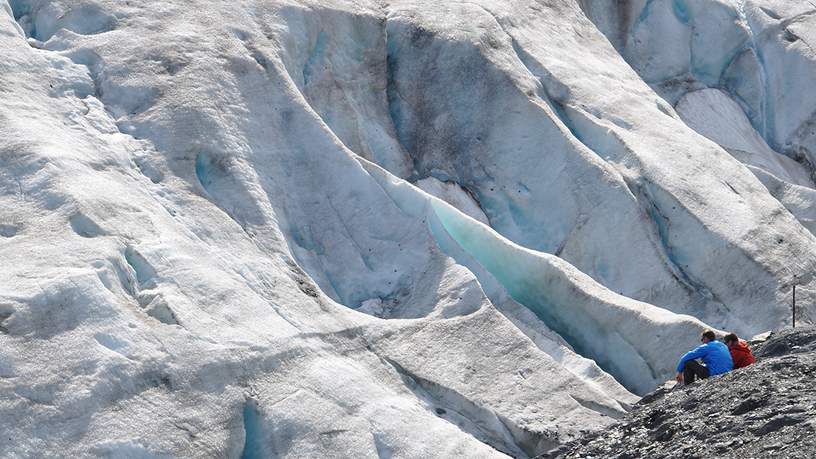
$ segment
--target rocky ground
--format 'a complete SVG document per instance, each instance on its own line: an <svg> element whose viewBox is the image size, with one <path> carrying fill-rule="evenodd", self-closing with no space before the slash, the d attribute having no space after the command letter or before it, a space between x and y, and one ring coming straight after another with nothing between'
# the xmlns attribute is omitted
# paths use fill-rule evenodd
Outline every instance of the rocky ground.
<svg viewBox="0 0 816 459"><path fill-rule="evenodd" d="M628 458L701 457L754 458L765 457L816 458L816 385L813 380L816 373L816 327L774 332L767 340L752 346L758 359L755 365L685 387L673 388L673 382L644 397L620 424L577 441L546 457L555 458Z"/></svg>

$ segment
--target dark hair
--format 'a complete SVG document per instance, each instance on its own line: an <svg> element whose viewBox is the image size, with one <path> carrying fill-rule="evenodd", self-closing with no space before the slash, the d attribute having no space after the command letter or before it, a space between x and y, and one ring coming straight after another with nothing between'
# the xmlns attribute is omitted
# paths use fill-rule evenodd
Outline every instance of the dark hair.
<svg viewBox="0 0 816 459"><path fill-rule="evenodd" d="M738 336L734 333L733 332L728 334L724 336L724 342L727 344L733 341L738 342L739 339Z"/></svg>
<svg viewBox="0 0 816 459"><path fill-rule="evenodd" d="M707 338L710 341L714 341L716 338L715 332L709 329L707 329L703 331L702 336L703 338Z"/></svg>

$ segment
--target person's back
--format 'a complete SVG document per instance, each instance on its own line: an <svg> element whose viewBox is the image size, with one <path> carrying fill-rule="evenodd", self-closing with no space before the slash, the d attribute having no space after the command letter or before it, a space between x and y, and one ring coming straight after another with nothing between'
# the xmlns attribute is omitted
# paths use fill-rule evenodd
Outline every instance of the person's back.
<svg viewBox="0 0 816 459"><path fill-rule="evenodd" d="M709 369L711 376L722 374L732 370L733 368L733 361L727 347L723 342L715 340L700 346L706 348L706 353L702 356L702 360Z"/></svg>
<svg viewBox="0 0 816 459"><path fill-rule="evenodd" d="M700 358L709 370L709 376L718 375L733 370L733 361L728 348L723 342L714 340L701 345L687 353L681 360L690 360Z"/></svg>
<svg viewBox="0 0 816 459"><path fill-rule="evenodd" d="M701 340L703 344L688 352L680 359L677 368L677 381L689 384L693 383L696 378L704 379L708 377L725 373L733 369L733 361L728 348L725 344L715 339L714 331L707 330L703 332ZM695 359L702 359L704 365L699 364Z"/></svg>
<svg viewBox="0 0 816 459"><path fill-rule="evenodd" d="M735 369L745 367L751 364L755 363L755 359L746 341L739 339L735 333L727 334L724 339L733 360L733 365Z"/></svg>

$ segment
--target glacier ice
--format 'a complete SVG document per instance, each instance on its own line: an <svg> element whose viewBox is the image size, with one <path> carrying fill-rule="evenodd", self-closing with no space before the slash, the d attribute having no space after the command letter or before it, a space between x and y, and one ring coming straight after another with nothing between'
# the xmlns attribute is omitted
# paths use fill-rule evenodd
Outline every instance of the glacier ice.
<svg viewBox="0 0 816 459"><path fill-rule="evenodd" d="M703 89L686 94L681 98L676 107L678 113L689 126L720 145L749 168L766 187L771 194L778 200L807 228L813 233L816 214L816 191L812 175L806 167L786 156L773 151L754 128L738 104L725 93L717 89Z"/></svg>
<svg viewBox="0 0 816 459"><path fill-rule="evenodd" d="M222 457L451 457L535 456L588 430L608 426L645 392L671 374L675 359L665 350L691 347L705 325L749 334L788 324L791 281L797 282L803 320L811 320L815 260L812 99L811 11L794 1L630 1L626 10L610 11L594 0L475 2L301 0L226 4L198 1L145 4L107 0L0 0L0 302L0 418L0 456L71 455Z"/></svg>
<svg viewBox="0 0 816 459"><path fill-rule="evenodd" d="M816 110L816 98L809 89L816 63L813 52L815 9L812 3L787 0L654 0L627 3L619 8L606 1L581 0L582 8L621 53L654 89L673 104L689 92L707 88L721 88L727 90L744 110L754 127L774 150L806 163L812 174L812 164L816 161L813 129Z"/></svg>
<svg viewBox="0 0 816 459"><path fill-rule="evenodd" d="M574 347L606 368L620 381L637 392L644 393L671 376L675 362L665 359L658 342L694 343L695 335L705 325L691 317L677 315L645 303L639 303L609 291L578 270L554 256L529 250L516 245L437 199L425 197L427 218L438 222L445 234L434 233L442 246L453 243L455 247L446 249L455 256L462 250L470 258L481 268L470 268L485 277L484 270L490 275L485 284L497 282L512 299L529 309ZM424 199L415 191L384 176L384 172L369 168L390 195L407 210L421 207L416 201ZM641 333L649 338L635 339ZM627 324L637 328L628 328Z"/></svg>

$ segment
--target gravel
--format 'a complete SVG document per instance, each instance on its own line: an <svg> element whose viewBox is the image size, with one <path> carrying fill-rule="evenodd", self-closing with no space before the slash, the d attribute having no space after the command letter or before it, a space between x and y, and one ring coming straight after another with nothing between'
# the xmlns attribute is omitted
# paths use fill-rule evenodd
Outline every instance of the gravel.
<svg viewBox="0 0 816 459"><path fill-rule="evenodd" d="M696 458L713 457L742 459L767 457L812 458L816 456L816 328L796 328L772 333L764 342L751 344L758 361L754 365L690 385L674 387L673 381L644 397L621 422L600 432L593 433L540 457L545 458Z"/></svg>

